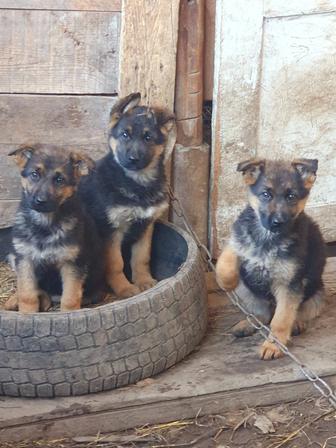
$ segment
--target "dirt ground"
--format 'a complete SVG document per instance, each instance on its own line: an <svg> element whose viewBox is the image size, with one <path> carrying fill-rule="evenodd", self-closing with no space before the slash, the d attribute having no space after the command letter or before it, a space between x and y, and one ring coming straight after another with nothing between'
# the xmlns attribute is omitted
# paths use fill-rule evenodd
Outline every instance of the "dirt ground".
<svg viewBox="0 0 336 448"><path fill-rule="evenodd" d="M132 430L107 434L99 434L93 437L86 437L80 436L80 430L77 437L72 439L44 440L16 443L0 442L0 448L138 448L190 447L203 448L281 448L336 448L336 410L330 407L324 400L315 398L307 398L303 401L287 404L229 412L218 415L199 417L195 416L194 420L185 420L150 426L146 426Z"/></svg>

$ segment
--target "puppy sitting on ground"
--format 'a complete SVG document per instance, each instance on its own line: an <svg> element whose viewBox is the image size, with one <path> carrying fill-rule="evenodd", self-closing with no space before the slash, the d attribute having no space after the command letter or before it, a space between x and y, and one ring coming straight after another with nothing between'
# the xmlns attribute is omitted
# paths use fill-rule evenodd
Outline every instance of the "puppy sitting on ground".
<svg viewBox="0 0 336 448"><path fill-rule="evenodd" d="M88 210L95 220L99 231L105 242L106 281L118 297L124 298L132 296L155 285L155 281L150 272L150 258L153 229L155 220L167 209L166 182L164 163L169 157L175 142L175 117L166 111L139 105L141 97L139 93L134 93L118 101L112 109L110 116L109 143L110 152L97 163L96 170L81 183L81 196ZM122 244L126 241L132 245L131 254L132 284L128 281L124 273L124 262L122 254Z"/></svg>
<svg viewBox="0 0 336 448"><path fill-rule="evenodd" d="M323 301L323 288L322 275L326 259L324 242L318 226L303 211L311 188L315 181L318 164L318 160L300 159L289 163L281 161L257 160L250 160L239 164L237 170L243 173L243 178L249 189L249 203L234 224L232 237L219 258L216 269L218 284L228 290L235 289L241 278L241 298L246 308L266 324L270 323L272 332L283 344L287 344L292 333L297 333L303 330L308 322L319 314ZM260 356L266 360L280 357L282 353L272 341L267 341L262 345ZM234 327L233 332L237 337L250 335L255 331L245 319Z"/></svg>
<svg viewBox="0 0 336 448"><path fill-rule="evenodd" d="M49 296L40 287L53 288L59 281L54 277L60 275L62 283L61 311L76 310L80 308L84 289L86 294L93 294L103 281L103 267L100 263L102 249L99 242L94 223L82 208L76 193L80 177L87 174L94 165L93 161L85 155L75 152L70 153L55 147L37 145L33 147L23 147L12 151L9 155L14 157L21 171L22 195L13 230L13 241L17 279L17 293L7 301L6 309L19 309L20 312L29 313L47 309L50 305Z"/></svg>

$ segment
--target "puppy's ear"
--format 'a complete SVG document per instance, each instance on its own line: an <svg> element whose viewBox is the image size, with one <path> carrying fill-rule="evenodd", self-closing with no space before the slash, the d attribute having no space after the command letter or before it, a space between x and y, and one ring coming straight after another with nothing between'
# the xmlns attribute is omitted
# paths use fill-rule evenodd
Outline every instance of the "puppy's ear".
<svg viewBox="0 0 336 448"><path fill-rule="evenodd" d="M24 169L24 168L33 155L36 150L35 148L28 146L23 146L9 152L7 156L14 156L14 160L21 170Z"/></svg>
<svg viewBox="0 0 336 448"><path fill-rule="evenodd" d="M243 178L245 183L250 186L251 185L255 184L259 176L264 170L265 164L265 160L261 159L249 159L249 160L239 163L237 167L237 171L243 173Z"/></svg>
<svg viewBox="0 0 336 448"><path fill-rule="evenodd" d="M79 178L82 176L88 175L94 168L95 167L95 163L89 156L84 153L77 151L72 151L70 154L70 160L74 169L75 177Z"/></svg>
<svg viewBox="0 0 336 448"><path fill-rule="evenodd" d="M155 112L156 119L161 131L164 135L166 139L165 149L164 156L164 162L168 161L171 155L175 145L177 136L177 132L175 115L168 111L163 109L156 109Z"/></svg>
<svg viewBox="0 0 336 448"><path fill-rule="evenodd" d="M175 115L169 111L164 109L154 109L157 122L160 127L161 131L166 135L174 126L176 122Z"/></svg>
<svg viewBox="0 0 336 448"><path fill-rule="evenodd" d="M318 167L318 160L316 159L306 159L302 158L304 159L297 159L292 162L292 165L297 172L298 172L304 183L305 188L310 189L313 185L316 179L316 175Z"/></svg>
<svg viewBox="0 0 336 448"><path fill-rule="evenodd" d="M141 95L138 91L137 93L133 93L123 98L116 102L114 106L112 108L110 114L110 128L113 128L120 118L122 114L126 113L129 110L139 105L141 99Z"/></svg>

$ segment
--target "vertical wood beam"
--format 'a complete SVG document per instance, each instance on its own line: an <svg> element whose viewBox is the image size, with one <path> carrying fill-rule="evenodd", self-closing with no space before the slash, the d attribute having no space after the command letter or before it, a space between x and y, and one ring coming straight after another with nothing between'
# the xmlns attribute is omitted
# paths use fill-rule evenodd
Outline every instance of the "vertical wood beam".
<svg viewBox="0 0 336 448"><path fill-rule="evenodd" d="M177 69L175 95L175 111L177 119L177 143L174 155L173 172L173 183L175 192L182 204L191 224L203 243L207 244L208 220L209 155L209 146L203 143L203 122L202 118L203 100L204 24L205 0L181 0L180 9L180 20L177 55ZM183 226L180 218L173 214L173 221Z"/></svg>
<svg viewBox="0 0 336 448"><path fill-rule="evenodd" d="M180 9L180 20L177 57L177 74L175 96L175 108L177 120L177 142L182 145L187 146L193 146L202 144L203 137L202 122L203 92L203 58L204 36L204 0L181 0Z"/></svg>
<svg viewBox="0 0 336 448"><path fill-rule="evenodd" d="M175 77L179 10L180 0L123 0L121 36L119 88L119 95L123 96L136 91L141 92L143 103L153 106L163 106L173 110L174 104Z"/></svg>
<svg viewBox="0 0 336 448"><path fill-rule="evenodd" d="M205 15L204 38L204 62L203 66L204 70L204 100L212 100L213 94L214 61L214 54L215 32L216 0L206 0L205 5Z"/></svg>

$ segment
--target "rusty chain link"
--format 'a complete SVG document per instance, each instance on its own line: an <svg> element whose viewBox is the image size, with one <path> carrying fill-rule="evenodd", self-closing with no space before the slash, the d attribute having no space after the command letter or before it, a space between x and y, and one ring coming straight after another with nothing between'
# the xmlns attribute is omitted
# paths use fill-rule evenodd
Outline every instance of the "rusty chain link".
<svg viewBox="0 0 336 448"><path fill-rule="evenodd" d="M321 378L311 369L306 365L295 355L272 333L270 328L264 324L254 315L245 309L245 308L241 303L238 294L234 291L227 291L219 286L222 294L226 294L234 305L245 315L248 322L263 336L265 340L269 340L274 343L282 352L284 354L290 357L293 362L297 365L300 371L312 384L319 392L324 397L329 401L332 406L336 409L336 395L328 383ZM168 186L168 196L170 200L170 203L176 215L181 218L186 228L196 243L202 258L208 267L209 270L215 272L215 266L212 261L212 257L210 252L206 246L202 243L193 229L185 213L182 205L170 186Z"/></svg>

